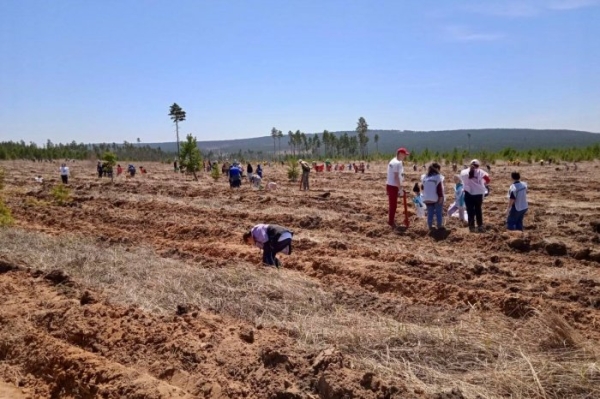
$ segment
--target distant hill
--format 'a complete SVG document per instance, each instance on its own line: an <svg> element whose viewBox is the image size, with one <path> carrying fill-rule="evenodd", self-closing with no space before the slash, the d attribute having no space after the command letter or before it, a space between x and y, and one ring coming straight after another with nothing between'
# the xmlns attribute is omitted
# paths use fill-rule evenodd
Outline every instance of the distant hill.
<svg viewBox="0 0 600 399"><path fill-rule="evenodd" d="M582 147L600 143L600 134L582 131L568 130L507 129L471 129L431 131L369 130L369 152L375 151L374 135L379 134L378 148L380 153L392 153L400 146L405 147L411 150L421 151L427 148L432 151L450 151L454 148L467 149L469 145L469 133L471 151L486 150L495 152L507 147L511 147L516 149ZM262 151L267 154L273 151L273 140L269 135L255 138L209 141L199 141L198 144L203 152L225 153L232 153L250 150L255 152ZM154 148L158 147L167 152L176 152L176 142L166 142L164 143L147 143L143 144ZM288 139L287 135L281 139L281 151L289 151ZM349 136L356 135L356 131L342 132L332 132L338 136L348 133ZM312 132L306 136L313 136Z"/></svg>

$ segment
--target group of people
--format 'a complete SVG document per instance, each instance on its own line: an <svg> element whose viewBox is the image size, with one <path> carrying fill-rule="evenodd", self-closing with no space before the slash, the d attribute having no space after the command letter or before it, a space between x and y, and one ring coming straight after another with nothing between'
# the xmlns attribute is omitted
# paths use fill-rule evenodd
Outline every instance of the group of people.
<svg viewBox="0 0 600 399"><path fill-rule="evenodd" d="M106 177L113 178L113 167L106 162L97 161L97 170L98 178ZM127 174L131 177L135 176L137 171L136 167L132 164L128 164L127 169ZM116 171L116 176L120 176L124 171L123 167L119 164L117 164ZM146 174L147 170L142 166L140 166L139 169L142 174Z"/></svg>
<svg viewBox="0 0 600 399"><path fill-rule="evenodd" d="M485 197L489 194L490 190L489 186L490 180L489 174L481 168L481 164L478 159L474 159L460 173L454 176L454 184L455 202L448 208L448 217L457 212L461 221L465 221L464 214L466 210L466 221L470 232L484 232L482 205ZM434 230L433 223L435 219L437 229L444 228L443 207L446 200L446 195L444 185L444 177L441 173L441 164L433 162L428 168L426 173L421 176L420 183L416 183L413 189L415 196L413 200L417 209L417 215L421 217L426 209L427 219L427 225L430 230ZM527 196L527 184L521 181L520 173L515 171L511 175L513 182L509 188L508 195L508 206L506 210L506 225L509 230L523 230L523 219L528 209ZM388 163L388 168L386 189L389 203L388 214L388 223L391 227L396 228L395 218L399 193L403 186L404 172L403 161L410 153L404 148L399 148L394 158Z"/></svg>

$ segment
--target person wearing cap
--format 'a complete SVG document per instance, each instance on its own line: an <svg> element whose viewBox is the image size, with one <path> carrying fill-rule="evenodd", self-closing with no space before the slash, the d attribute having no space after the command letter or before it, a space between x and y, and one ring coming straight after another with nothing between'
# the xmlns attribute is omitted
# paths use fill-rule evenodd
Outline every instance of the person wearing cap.
<svg viewBox="0 0 600 399"><path fill-rule="evenodd" d="M408 150L402 147L397 150L396 155L388 164L387 179L386 189L388 197L389 206L388 211L388 224L392 227L396 227L395 221L395 217L399 192L403 185L403 177L404 173L403 164L403 160L410 154Z"/></svg>
<svg viewBox="0 0 600 399"><path fill-rule="evenodd" d="M298 161L302 169L301 186L301 191L303 190L308 191L309 189L309 181L310 165L306 162L301 159Z"/></svg>
<svg viewBox="0 0 600 399"><path fill-rule="evenodd" d="M468 219L469 230L474 233L475 229L475 222L477 222L477 231L484 232L482 212L482 205L484 196L486 192L486 186L490 181L489 175L487 173L480 169L480 163L477 159L473 159L470 164L469 167L460 172L460 177L463 183L464 198Z"/></svg>

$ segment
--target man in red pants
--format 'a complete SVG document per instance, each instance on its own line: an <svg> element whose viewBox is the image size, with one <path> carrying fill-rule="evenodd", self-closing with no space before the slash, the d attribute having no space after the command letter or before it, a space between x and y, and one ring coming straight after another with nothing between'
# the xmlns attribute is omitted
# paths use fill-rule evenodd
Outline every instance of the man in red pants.
<svg viewBox="0 0 600 399"><path fill-rule="evenodd" d="M392 228L396 228L395 217L399 192L403 187L403 178L404 172L403 165L403 161L410 153L404 148L402 147L397 150L397 155L388 163L387 180L387 184L386 188L389 202L388 223Z"/></svg>

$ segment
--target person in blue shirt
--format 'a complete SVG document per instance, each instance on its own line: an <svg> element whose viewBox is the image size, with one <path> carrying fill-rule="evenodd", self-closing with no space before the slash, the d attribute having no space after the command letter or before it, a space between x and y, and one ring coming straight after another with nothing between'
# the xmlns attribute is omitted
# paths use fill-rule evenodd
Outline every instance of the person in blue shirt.
<svg viewBox="0 0 600 399"><path fill-rule="evenodd" d="M511 175L513 182L509 189L508 194L509 201L507 211L507 230L516 230L523 231L523 219L528 209L527 194L527 184L520 181L521 175L517 172L512 172Z"/></svg>
<svg viewBox="0 0 600 399"><path fill-rule="evenodd" d="M256 173L262 180L263 176L263 170L260 164L258 164L256 169Z"/></svg>
<svg viewBox="0 0 600 399"><path fill-rule="evenodd" d="M238 188L241 186L241 182L243 170L242 169L239 165L234 163L228 170L230 186L232 188Z"/></svg>

